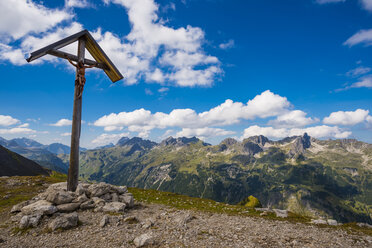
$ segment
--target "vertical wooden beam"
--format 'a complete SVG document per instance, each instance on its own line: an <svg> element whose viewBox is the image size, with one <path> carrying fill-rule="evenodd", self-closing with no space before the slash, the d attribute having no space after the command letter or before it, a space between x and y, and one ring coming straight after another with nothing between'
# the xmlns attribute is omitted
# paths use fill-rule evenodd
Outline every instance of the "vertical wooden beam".
<svg viewBox="0 0 372 248"><path fill-rule="evenodd" d="M71 142L70 161L68 173L67 188L68 191L75 191L78 184L79 172L79 144L81 129L81 124L82 102L82 96L79 97L79 85L75 84L74 96L73 115L72 123ZM80 62L84 63L85 51L85 41L84 37L80 37L78 44L78 54L77 52L78 59L78 63ZM76 80L80 80L78 78L78 68L76 71Z"/></svg>

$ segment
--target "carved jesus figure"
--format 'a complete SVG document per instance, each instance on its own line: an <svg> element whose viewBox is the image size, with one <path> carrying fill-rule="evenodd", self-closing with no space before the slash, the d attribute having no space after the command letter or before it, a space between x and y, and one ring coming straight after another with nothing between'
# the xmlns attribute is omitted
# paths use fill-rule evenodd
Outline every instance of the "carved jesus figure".
<svg viewBox="0 0 372 248"><path fill-rule="evenodd" d="M81 98L86 80L85 77L85 69L94 67L94 65L89 66L85 66L83 62L77 62L76 64L72 62L69 58L67 58L70 64L77 68L77 77L75 81L75 86L79 86L78 91L77 98Z"/></svg>

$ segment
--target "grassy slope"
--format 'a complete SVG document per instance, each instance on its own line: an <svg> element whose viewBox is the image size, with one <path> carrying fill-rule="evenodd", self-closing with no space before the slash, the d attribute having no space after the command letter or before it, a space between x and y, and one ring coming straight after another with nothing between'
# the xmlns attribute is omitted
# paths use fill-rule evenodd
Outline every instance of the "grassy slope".
<svg viewBox="0 0 372 248"><path fill-rule="evenodd" d="M270 213L266 216L261 217L259 212L252 209L241 206L222 203L211 200L191 197L172 193L159 191L150 189L148 190L136 188L129 188L129 191L133 194L136 201L151 204L159 204L179 209L183 209L195 211L202 211L219 214L223 214L243 216L248 216L258 218L265 218L280 221L285 221L307 223L311 220L310 219L293 213L289 213L289 217L285 219L275 217L274 214ZM38 194L39 191L46 189L49 184L65 181L67 177L63 174L58 173L54 173L49 177L42 176L26 177L22 177L0 178L0 222L2 223L9 218L9 212L12 206L16 204L29 199ZM337 227L323 226L318 226L321 228L342 228L352 233L372 235L372 229L362 228L358 227L354 222ZM0 225L0 230L6 226Z"/></svg>

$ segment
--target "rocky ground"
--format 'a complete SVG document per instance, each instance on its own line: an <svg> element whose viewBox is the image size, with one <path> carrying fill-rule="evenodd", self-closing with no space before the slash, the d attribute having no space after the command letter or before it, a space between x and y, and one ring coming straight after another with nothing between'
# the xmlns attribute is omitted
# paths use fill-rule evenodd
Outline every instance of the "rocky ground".
<svg viewBox="0 0 372 248"><path fill-rule="evenodd" d="M358 232L351 234L344 229L332 226L322 226L250 216L231 215L220 213L177 209L166 205L141 202L136 202L132 208L128 208L130 204L126 203L125 211L122 207L105 211L105 205L111 206L117 199L109 198L108 193L103 194L100 189L113 189L106 185L96 186L85 187L88 201L97 206L88 209L74 208L71 213L65 213L67 201L76 202L76 199L81 199L82 192L76 194L70 199L66 194L51 188L35 197L31 202L44 201L54 202L51 207L43 202L44 206L35 212L30 211L31 205L13 208L13 214L2 220L0 227L0 247L110 247L269 247L372 247L372 236ZM63 225L71 220L74 227L64 230ZM43 213L34 228L36 214L42 211L48 211ZM105 202L100 201L92 202L93 197L105 198ZM128 193L123 192L117 192L118 199ZM27 224L23 223L23 228L20 228L22 218L27 219ZM55 227L56 223L63 223L60 227ZM120 190L114 186L114 190Z"/></svg>

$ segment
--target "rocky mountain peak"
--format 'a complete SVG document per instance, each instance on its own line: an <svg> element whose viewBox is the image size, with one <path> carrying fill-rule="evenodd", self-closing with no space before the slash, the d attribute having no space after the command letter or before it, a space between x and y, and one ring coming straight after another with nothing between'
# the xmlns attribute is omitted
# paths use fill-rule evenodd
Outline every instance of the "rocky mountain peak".
<svg viewBox="0 0 372 248"><path fill-rule="evenodd" d="M123 144L129 140L129 138L127 137L123 137L121 138L120 138L116 145L118 146L122 146Z"/></svg>
<svg viewBox="0 0 372 248"><path fill-rule="evenodd" d="M223 140L220 144L224 144L228 146L231 146L238 143L238 141L232 138L227 138Z"/></svg>
<svg viewBox="0 0 372 248"><path fill-rule="evenodd" d="M307 148L310 148L311 144L311 140L310 136L306 133L305 132L303 136L298 136L293 143L289 152L289 155L292 157L299 154L303 154Z"/></svg>
<svg viewBox="0 0 372 248"><path fill-rule="evenodd" d="M259 136L252 136L246 139L261 146L262 148L268 141L269 143L269 139L266 137L262 135L257 135Z"/></svg>
<svg viewBox="0 0 372 248"><path fill-rule="evenodd" d="M184 146L191 143L196 143L200 141L201 140L195 137L188 138L186 137L182 137L174 138L171 136L161 142L160 145L163 146L167 146L171 145L179 147L182 146Z"/></svg>
<svg viewBox="0 0 372 248"><path fill-rule="evenodd" d="M157 145L157 143L149 140L145 140L139 137L134 137L130 139L128 137L126 141L124 141L126 137L124 137L120 139L117 145L122 146L134 146L139 147L145 149L150 149L156 145ZM121 142L122 141L124 142Z"/></svg>

